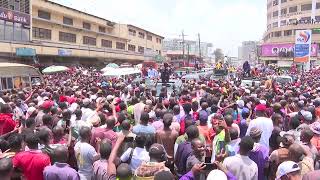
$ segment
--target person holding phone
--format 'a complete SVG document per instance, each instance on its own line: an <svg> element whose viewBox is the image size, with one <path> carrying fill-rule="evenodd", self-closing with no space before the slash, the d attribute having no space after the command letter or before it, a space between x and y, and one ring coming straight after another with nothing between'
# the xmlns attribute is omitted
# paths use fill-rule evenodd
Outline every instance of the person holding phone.
<svg viewBox="0 0 320 180"><path fill-rule="evenodd" d="M193 139L191 143L192 151L192 155L187 158L186 165L187 171L190 171L194 165L199 163L204 162L205 154L205 145L200 139L196 138L194 139ZM198 178L201 180L201 179L205 179L204 174L202 174L200 173Z"/></svg>

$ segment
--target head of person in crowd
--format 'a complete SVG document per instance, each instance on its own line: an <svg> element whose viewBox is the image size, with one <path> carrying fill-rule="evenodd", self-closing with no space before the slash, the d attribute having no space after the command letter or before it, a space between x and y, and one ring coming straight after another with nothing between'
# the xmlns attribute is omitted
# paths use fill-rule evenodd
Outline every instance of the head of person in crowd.
<svg viewBox="0 0 320 180"><path fill-rule="evenodd" d="M35 133L28 133L27 135L26 133L25 141L28 148L32 150L36 150L38 149L38 145L40 142L39 138L38 137Z"/></svg>
<svg viewBox="0 0 320 180"><path fill-rule="evenodd" d="M10 152L19 152L24 148L23 145L23 139L22 135L17 133L15 133L11 134L8 138L8 143L10 150Z"/></svg>
<svg viewBox="0 0 320 180"><path fill-rule="evenodd" d="M52 129L53 139L54 137L54 142L59 142L61 138L62 139L63 138L65 134L64 132L64 128L60 126L56 126Z"/></svg>
<svg viewBox="0 0 320 180"><path fill-rule="evenodd" d="M186 130L186 133L188 138L188 142L189 140L190 142L194 139L199 137L199 131L197 127L198 126L193 125L189 126Z"/></svg>
<svg viewBox="0 0 320 180"><path fill-rule="evenodd" d="M174 180L175 178L173 174L169 171L166 171L162 170L164 171L157 172L154 177L154 180Z"/></svg>
<svg viewBox="0 0 320 180"><path fill-rule="evenodd" d="M12 176L14 169L13 164L11 158L1 158L0 161L0 169L1 179L4 180L10 180Z"/></svg>
<svg viewBox="0 0 320 180"><path fill-rule="evenodd" d="M204 157L205 155L205 148L204 141L203 143L200 139L196 138L192 140L191 145L193 152L193 153L196 157L200 159Z"/></svg>
<svg viewBox="0 0 320 180"><path fill-rule="evenodd" d="M9 145L8 141L2 138L0 138L0 148L1 152L4 152L8 150L9 149Z"/></svg>
<svg viewBox="0 0 320 180"><path fill-rule="evenodd" d="M175 105L173 108L173 114L175 115L179 115L180 113L180 106L179 105Z"/></svg>
<svg viewBox="0 0 320 180"><path fill-rule="evenodd" d="M173 115L170 113L166 113L165 115L164 113L163 120L164 128L166 129L170 129L170 127L172 123L173 119Z"/></svg>
<svg viewBox="0 0 320 180"><path fill-rule="evenodd" d="M254 127L250 129L250 137L255 141L253 142L258 143L259 142L261 138L262 130L261 129L257 127Z"/></svg>
<svg viewBox="0 0 320 180"><path fill-rule="evenodd" d="M51 142L52 138L49 130L44 128L39 131L37 133L38 139L39 137L40 144L42 144L46 146L48 146Z"/></svg>
<svg viewBox="0 0 320 180"><path fill-rule="evenodd" d="M266 112L267 108L266 105L262 104L260 104L256 106L255 109L255 115L258 117L266 117Z"/></svg>
<svg viewBox="0 0 320 180"><path fill-rule="evenodd" d="M116 121L115 117L111 116L109 116L106 121L107 128L109 129L113 129L115 126Z"/></svg>
<svg viewBox="0 0 320 180"><path fill-rule="evenodd" d="M290 129L294 129L294 130L298 128L300 125L301 124L300 121L297 116L293 116L295 117L292 117L289 123L289 127Z"/></svg>
<svg viewBox="0 0 320 180"><path fill-rule="evenodd" d="M274 126L280 127L278 126L282 125L283 120L283 116L282 118L281 114L277 113L274 113L271 118Z"/></svg>
<svg viewBox="0 0 320 180"><path fill-rule="evenodd" d="M36 122L34 118L29 118L25 120L25 124L26 128L30 129L31 130L35 130L36 126Z"/></svg>
<svg viewBox="0 0 320 180"><path fill-rule="evenodd" d="M123 180L131 180L132 176L132 172L130 167L129 164L125 163L121 163L117 168L116 173L117 178Z"/></svg>
<svg viewBox="0 0 320 180"><path fill-rule="evenodd" d="M296 143L292 143L294 144L290 145L289 150L289 156L290 160L295 162L297 163L301 161L302 161L303 155L305 155L305 151L301 145Z"/></svg>
<svg viewBox="0 0 320 180"><path fill-rule="evenodd" d="M143 125L147 126L149 122L149 120L150 118L148 113L146 112L142 112L141 115L140 120L140 124Z"/></svg>
<svg viewBox="0 0 320 180"><path fill-rule="evenodd" d="M52 115L48 114L45 114L42 118L43 126L45 126L51 129L53 125L53 119Z"/></svg>
<svg viewBox="0 0 320 180"><path fill-rule="evenodd" d="M81 127L81 128L79 132L80 137L82 142L90 142L91 137L92 133L91 135L91 129L88 127L85 126Z"/></svg>
<svg viewBox="0 0 320 180"><path fill-rule="evenodd" d="M76 115L76 120L81 120L82 114L82 113L81 109L77 109L74 111L75 117Z"/></svg>
<svg viewBox="0 0 320 180"><path fill-rule="evenodd" d="M276 180L301 180L302 178L300 172L301 170L299 166L296 162L290 161L284 161L286 162L282 162L278 167L276 174Z"/></svg>
<svg viewBox="0 0 320 180"><path fill-rule="evenodd" d="M112 145L110 141L106 139L105 139L101 141L100 148L100 153L101 159L108 159L111 153L112 149Z"/></svg>
<svg viewBox="0 0 320 180"><path fill-rule="evenodd" d="M304 129L302 130L300 135L300 139L302 143L309 144L314 135L314 132L309 128Z"/></svg>
<svg viewBox="0 0 320 180"><path fill-rule="evenodd" d="M56 162L63 163L67 163L69 156L68 148L64 146L56 146L58 147L54 148L54 155Z"/></svg>
<svg viewBox="0 0 320 180"><path fill-rule="evenodd" d="M156 143L154 143L154 145L153 143L149 149L150 162L163 162L167 161L167 155L165 150L163 146L163 145Z"/></svg>
<svg viewBox="0 0 320 180"><path fill-rule="evenodd" d="M224 117L224 119L228 127L231 127L233 123L233 119L232 115L228 114Z"/></svg>
<svg viewBox="0 0 320 180"><path fill-rule="evenodd" d="M183 109L186 115L189 115L192 109L192 105L190 103L186 103L183 105Z"/></svg>
<svg viewBox="0 0 320 180"><path fill-rule="evenodd" d="M254 144L254 140L249 136L243 136L245 137L241 138L241 140L239 144L240 149L239 150L240 155L247 156L248 156L249 152L253 149Z"/></svg>
<svg viewBox="0 0 320 180"><path fill-rule="evenodd" d="M1 104L0 112L4 114L11 114L12 113L12 109L9 104L3 104L2 106Z"/></svg>
<svg viewBox="0 0 320 180"><path fill-rule="evenodd" d="M144 135L137 135L135 138L134 143L135 141L135 147L144 148L145 148L146 142L146 136Z"/></svg>

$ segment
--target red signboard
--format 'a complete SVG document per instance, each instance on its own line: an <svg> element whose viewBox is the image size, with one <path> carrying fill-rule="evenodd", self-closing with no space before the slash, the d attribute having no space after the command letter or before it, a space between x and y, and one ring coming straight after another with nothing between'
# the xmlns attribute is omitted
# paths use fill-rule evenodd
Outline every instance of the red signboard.
<svg viewBox="0 0 320 180"><path fill-rule="evenodd" d="M0 7L0 19L2 20L14 22L19 23L26 25L30 25L30 15L28 14L23 13L16 11L11 10L3 8Z"/></svg>

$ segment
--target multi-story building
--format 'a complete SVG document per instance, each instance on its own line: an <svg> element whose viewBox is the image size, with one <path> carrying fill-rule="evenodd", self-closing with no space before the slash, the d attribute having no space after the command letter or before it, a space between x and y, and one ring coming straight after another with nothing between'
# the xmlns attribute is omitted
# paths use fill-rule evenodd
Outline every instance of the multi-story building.
<svg viewBox="0 0 320 180"><path fill-rule="evenodd" d="M240 62L249 61L250 64L254 64L258 63L257 49L258 45L257 47L258 42L254 41L244 41L243 43L242 41L242 46L238 47L238 59Z"/></svg>
<svg viewBox="0 0 320 180"><path fill-rule="evenodd" d="M293 63L294 51L295 35L297 30L309 29L312 30L312 37L311 60L312 63L317 63L317 59L320 39L320 0L267 0L267 30L264 35L263 39L263 43L261 46L261 60L268 64L269 63L274 63L279 65L277 66L288 67Z"/></svg>
<svg viewBox="0 0 320 180"><path fill-rule="evenodd" d="M183 46L184 46L184 50L187 55L188 50L190 54L200 55L199 48L199 42L197 41L188 40L184 40L184 45L183 44L183 40L181 39L164 39L163 44L163 50L168 51L183 51ZM212 53L212 47L213 47L212 43L200 42L201 57L205 58L210 56L210 53Z"/></svg>
<svg viewBox="0 0 320 180"><path fill-rule="evenodd" d="M35 59L42 63L68 63L73 64L77 63L92 64L104 62L114 62L119 63L126 62L137 63L145 60L149 60L162 53L162 43L163 37L141 28L127 24L118 24L106 19L99 17L47 0L2 0L0 3L0 50L1 61L10 61L30 63L30 59Z"/></svg>

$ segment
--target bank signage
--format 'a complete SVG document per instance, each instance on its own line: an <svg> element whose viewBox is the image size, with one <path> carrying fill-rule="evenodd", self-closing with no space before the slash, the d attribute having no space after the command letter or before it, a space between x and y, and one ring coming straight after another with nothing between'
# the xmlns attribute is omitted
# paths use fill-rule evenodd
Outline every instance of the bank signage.
<svg viewBox="0 0 320 180"><path fill-rule="evenodd" d="M30 25L30 15L16 11L10 10L5 8L1 8L0 6L0 19L2 20L14 22L19 23L26 25Z"/></svg>
<svg viewBox="0 0 320 180"><path fill-rule="evenodd" d="M294 58L295 62L302 62L300 63L308 62L310 58L311 52L311 43L312 31L310 30L297 30L296 32L295 43Z"/></svg>

